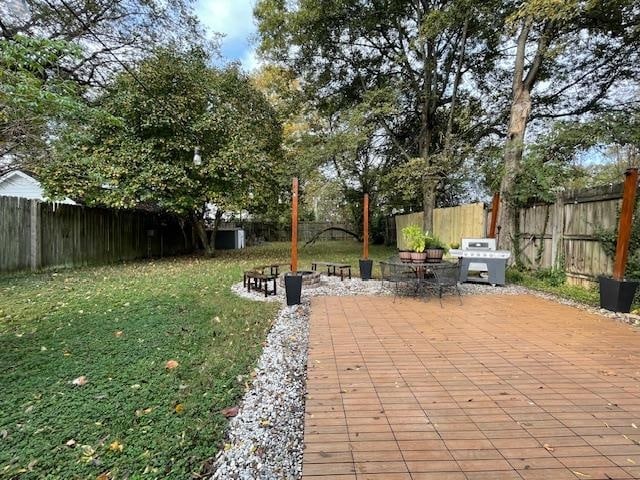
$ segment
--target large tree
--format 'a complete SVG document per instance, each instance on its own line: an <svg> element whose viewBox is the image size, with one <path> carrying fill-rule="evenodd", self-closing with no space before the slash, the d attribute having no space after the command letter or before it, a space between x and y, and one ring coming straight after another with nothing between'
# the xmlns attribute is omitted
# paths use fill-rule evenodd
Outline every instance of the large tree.
<svg viewBox="0 0 640 480"><path fill-rule="evenodd" d="M106 84L114 73L122 70L122 65L134 62L161 45L203 45L207 37L192 11L192 3L188 0L125 0L121 1L107 0L11 0L0 3L0 38L10 40L19 35L71 42L78 46L80 53L77 57L59 66L71 79L94 86Z"/></svg>
<svg viewBox="0 0 640 480"><path fill-rule="evenodd" d="M540 120L537 124L548 123L560 118L579 118L584 115L623 108L637 100L629 97L629 80L637 81L639 77L640 6L634 0L596 0L587 2L575 0L527 0L515 2L515 9L509 20L515 35L510 53L514 54L511 69L511 93L507 135L504 150L503 178L500 187L501 199L499 219L500 231L499 243L505 248L517 250L517 215L516 182L521 173L527 128L531 121Z"/></svg>
<svg viewBox="0 0 640 480"><path fill-rule="evenodd" d="M266 203L277 201L278 183L273 181L280 167L281 128L274 112L263 95L253 87L249 79L236 68L218 70L208 67L208 58L201 50L177 51L163 49L144 61L134 71L121 73L99 102L102 109L112 115L104 121L71 129L57 142L53 161L40 170L48 194L53 198L62 196L79 197L86 203L120 208L148 206L170 212L194 223L204 248L213 254L216 229L224 210L263 209ZM215 211L213 234L209 240L206 233L207 215L212 205ZM202 161L197 161L196 151Z"/></svg>
<svg viewBox="0 0 640 480"><path fill-rule="evenodd" d="M83 90L79 85L60 74L59 65L64 62L77 57L78 50L66 41L24 37L20 35L10 40L0 39L0 175L20 164L21 168L31 169L39 161L39 156L46 146L47 140L61 127L71 122L80 120L95 111L87 106L82 97Z"/></svg>
<svg viewBox="0 0 640 480"><path fill-rule="evenodd" d="M316 101L318 110L329 118L342 111L354 108L375 91L394 91L395 106L381 110L375 121L374 135L384 135L385 148L375 148L375 155L384 155L395 161L410 162L421 171L420 182L424 212L424 228L431 230L437 188L452 166L448 163L453 157L453 138L463 133L455 131L456 101L472 92L462 86L462 77L491 68L495 52L496 33L500 31L503 11L498 1L428 0L409 2L395 0L370 2L303 0L291 3L278 0L260 0L255 10L262 42L261 51L271 60L288 65L303 78L305 88ZM488 127L486 121L463 134L471 136Z"/></svg>

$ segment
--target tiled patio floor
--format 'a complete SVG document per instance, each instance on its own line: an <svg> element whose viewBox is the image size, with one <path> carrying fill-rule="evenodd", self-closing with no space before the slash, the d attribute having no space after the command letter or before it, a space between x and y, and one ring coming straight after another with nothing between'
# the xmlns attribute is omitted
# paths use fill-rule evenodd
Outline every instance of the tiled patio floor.
<svg viewBox="0 0 640 480"><path fill-rule="evenodd" d="M312 304L303 480L394 480L613 479L640 478L640 415L640 334L634 329L599 316L531 296L466 296L462 308L450 297L442 310L436 300L426 302L378 297L315 297Z"/></svg>

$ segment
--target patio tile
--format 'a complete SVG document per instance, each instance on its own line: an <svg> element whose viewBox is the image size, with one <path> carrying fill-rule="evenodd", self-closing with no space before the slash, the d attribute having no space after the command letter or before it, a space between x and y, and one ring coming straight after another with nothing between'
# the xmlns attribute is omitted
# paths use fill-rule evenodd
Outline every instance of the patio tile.
<svg viewBox="0 0 640 480"><path fill-rule="evenodd" d="M464 305L446 301L442 309L438 302L369 297L315 297L312 306L305 423L304 480L538 480L640 478L640 432L632 425L640 425L640 387L635 379L637 367L628 361L640 355L640 335L634 329L599 316L531 296L492 296L464 297Z"/></svg>

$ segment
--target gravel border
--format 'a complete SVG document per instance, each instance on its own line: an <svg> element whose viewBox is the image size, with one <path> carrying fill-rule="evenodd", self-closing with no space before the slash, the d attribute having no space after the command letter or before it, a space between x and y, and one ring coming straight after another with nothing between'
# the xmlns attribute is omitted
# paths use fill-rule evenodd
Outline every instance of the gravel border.
<svg viewBox="0 0 640 480"><path fill-rule="evenodd" d="M279 302L283 305L268 336L261 356L254 373L255 377L241 404L238 415L230 420L225 447L217 454L213 467L215 471L211 480L297 480L301 478L302 468L306 367L308 347L310 301L313 296L393 295L393 288L377 280L363 282L358 278L341 281L336 277L322 277L320 286L303 289L301 305L293 307L285 306L284 288L278 288L278 295L266 297L258 292L248 293L241 282L231 286L232 291L241 297L257 301ZM640 315L614 313L518 285L495 287L489 285L467 283L460 285L462 295L506 295L529 294L640 327Z"/></svg>
<svg viewBox="0 0 640 480"><path fill-rule="evenodd" d="M308 325L309 304L282 308L267 338L266 345L256 368L253 383L243 399L238 415L229 422L227 442L216 458L212 479L221 480L231 479L254 480L280 479L295 480L301 477L302 462L307 349L308 345Z"/></svg>

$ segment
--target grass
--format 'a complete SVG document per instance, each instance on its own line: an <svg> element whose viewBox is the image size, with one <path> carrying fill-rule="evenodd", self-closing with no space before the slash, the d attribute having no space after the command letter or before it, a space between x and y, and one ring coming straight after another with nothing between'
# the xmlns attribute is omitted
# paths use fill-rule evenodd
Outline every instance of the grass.
<svg viewBox="0 0 640 480"><path fill-rule="evenodd" d="M244 391L278 306L244 300L230 294L229 286L242 279L242 271L254 265L269 262L288 263L289 245L280 242L223 254L213 259L187 257L72 270L0 277L0 386L0 478L187 478L201 474L222 443L227 422L219 410L237 403ZM352 242L324 242L300 250L301 266L308 266L311 259L351 262L356 268L361 246ZM388 248L372 246L371 257L379 261L393 252ZM71 382L82 375L88 379L84 386L73 386ZM169 371L165 367L167 360L176 360L180 366Z"/></svg>

